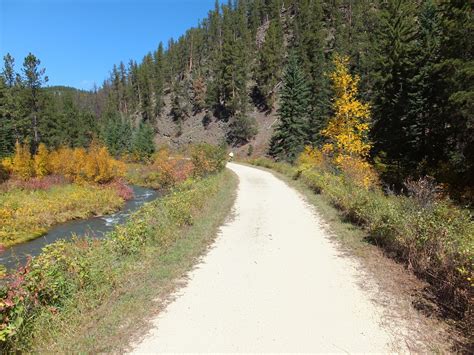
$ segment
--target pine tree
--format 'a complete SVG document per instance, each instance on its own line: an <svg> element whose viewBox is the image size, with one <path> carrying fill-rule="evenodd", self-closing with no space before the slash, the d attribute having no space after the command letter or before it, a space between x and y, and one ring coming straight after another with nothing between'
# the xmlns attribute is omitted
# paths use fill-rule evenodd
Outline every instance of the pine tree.
<svg viewBox="0 0 474 355"><path fill-rule="evenodd" d="M45 73L45 69L40 67L40 60L35 57L31 52L30 54L24 59L23 68L25 92L25 100L24 104L28 111L31 122L31 126L33 147L32 147L35 152L40 141L39 127L40 125L40 117L41 89L42 85L48 81L48 77L44 75Z"/></svg>
<svg viewBox="0 0 474 355"><path fill-rule="evenodd" d="M154 122L155 118L153 104L153 87L152 83L153 75L153 61L152 56L149 52L144 58L142 63L138 69L138 82L140 93L140 101L141 115L145 121Z"/></svg>
<svg viewBox="0 0 474 355"><path fill-rule="evenodd" d="M223 114L226 119L239 111L245 113L247 100L247 90L246 86L248 78L247 65L248 59L246 56L244 34L238 34L235 28L232 10L230 6L223 6L223 33L222 38L223 42L222 49L222 56L220 66L221 98L224 110ZM243 28L240 29L245 32Z"/></svg>
<svg viewBox="0 0 474 355"><path fill-rule="evenodd" d="M271 140L270 155L281 160L294 161L303 148L305 143L308 122L309 102L309 89L303 72L300 68L296 56L292 54L284 74L283 83L283 87L280 94L280 106L278 113L280 121Z"/></svg>
<svg viewBox="0 0 474 355"><path fill-rule="evenodd" d="M396 180L401 181L403 177L409 170L413 169L413 165L409 158L409 154L413 147L413 131L407 120L411 87L410 79L414 76L416 68L413 62L417 31L414 3L408 0L397 0L384 3L380 16L376 38L376 62L374 102L373 112L374 120L374 127L372 131L374 142L374 153L378 155L389 168L388 175L397 176Z"/></svg>
<svg viewBox="0 0 474 355"><path fill-rule="evenodd" d="M10 92L5 83L3 76L0 76L0 158L6 156L10 155L13 151L14 145L13 141L14 137L13 127L10 114L8 111L8 104Z"/></svg>
<svg viewBox="0 0 474 355"><path fill-rule="evenodd" d="M117 113L108 113L105 118L105 125L102 129L102 138L110 153L115 156L126 154L131 152L132 130L129 121L126 117L122 117Z"/></svg>
<svg viewBox="0 0 474 355"><path fill-rule="evenodd" d="M447 164L449 168L439 169L440 174L445 181L452 182L461 188L474 186L474 123L473 119L474 105L474 42L471 37L474 30L474 22L472 18L472 3L467 0L445 0L439 5L440 19L440 60L434 67L435 77L432 84L436 91L434 102L437 112L432 113L438 117L436 124L438 129L434 138L438 145L444 148L444 162L439 165Z"/></svg>
<svg viewBox="0 0 474 355"><path fill-rule="evenodd" d="M330 105L329 98L329 83L325 73L327 65L326 65L324 52L325 48L325 32L323 26L323 10L321 0L298 0L298 14L295 20L295 28L296 45L299 55L302 59L302 65L305 72L308 76L309 85L312 93L311 98L311 109L308 128L308 142L314 145L320 145L323 140L320 134L321 129L326 125Z"/></svg>
<svg viewBox="0 0 474 355"><path fill-rule="evenodd" d="M248 116L243 114L238 114L233 120L229 128L227 135L227 142L232 145L239 146L247 143L258 133L258 129L257 124L255 117Z"/></svg>
<svg viewBox="0 0 474 355"><path fill-rule="evenodd" d="M433 171L429 171L428 166L436 167L438 159L443 159L444 144L440 144L443 140L439 134L446 129L440 124L435 101L438 85L432 85L437 81L434 67L439 61L440 38L439 13L433 1L427 0L421 5L418 16L417 51L413 59L417 69L414 75L410 80L411 88L410 88L406 122L411 128L411 148L408 156L413 165L417 164L417 170L410 173L422 175L433 174Z"/></svg>
<svg viewBox="0 0 474 355"><path fill-rule="evenodd" d="M164 89L164 82L165 78L164 67L165 66L164 61L165 61L163 44L161 41L157 50L154 55L154 66L155 70L154 75L154 86L155 108L155 115L160 115L164 105L163 99Z"/></svg>
<svg viewBox="0 0 474 355"><path fill-rule="evenodd" d="M132 150L134 154L142 160L146 160L150 158L155 151L154 136L154 132L153 128L150 124L146 123L141 123L138 129L134 132L132 144Z"/></svg>
<svg viewBox="0 0 474 355"><path fill-rule="evenodd" d="M180 82L176 82L173 87L173 90L171 100L171 105L170 114L174 122L180 127L182 123L186 118L189 114L187 105L186 104L186 100L184 90Z"/></svg>

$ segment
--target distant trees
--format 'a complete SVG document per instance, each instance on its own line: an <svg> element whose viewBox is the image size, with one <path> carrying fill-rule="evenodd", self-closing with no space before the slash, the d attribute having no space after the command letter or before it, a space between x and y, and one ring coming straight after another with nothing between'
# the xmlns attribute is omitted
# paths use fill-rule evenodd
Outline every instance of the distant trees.
<svg viewBox="0 0 474 355"><path fill-rule="evenodd" d="M249 142L256 133L255 109L270 111L277 107L279 119L268 151L275 157L291 161L306 143L321 148L328 138L322 132L337 113L331 100L335 95L329 74L334 70L333 59L336 53L349 58L346 66L348 74L359 76L357 100L371 103L372 122L369 133L373 146L367 159L376 161L386 183L398 185L409 176L433 175L438 180L467 190L474 185L473 126L473 76L472 3L467 0L422 1L404 0L385 1L313 0L237 0L224 3L217 1L207 17L180 37L159 46L140 60L114 66L105 83L82 104L73 96L72 102L65 96L48 93L44 90L45 74L36 57L30 55L21 74L15 73L13 57L6 55L0 81L0 155L12 154L15 140L29 140L33 150L43 141L48 147L61 145L78 146L89 144L93 136L107 137L111 151L118 154L133 151L133 138L144 122L155 131L157 120L175 121L178 135L185 120L199 114L205 127L215 119L225 123L227 143L238 145ZM283 69L290 61L290 52L296 57L299 82L289 80ZM124 137L116 136L125 128L119 125L129 125ZM109 117L120 117L119 123L110 121ZM112 143L110 137L117 137L118 143ZM299 93L288 91L289 86Z"/></svg>
<svg viewBox="0 0 474 355"><path fill-rule="evenodd" d="M270 111L271 109L272 111L277 92L276 87L281 79L281 74L283 62L284 49L283 44L283 33L279 19L271 20L265 35L265 39L261 49L260 48L258 59L258 68L255 74L258 89L265 100L265 104Z"/></svg>

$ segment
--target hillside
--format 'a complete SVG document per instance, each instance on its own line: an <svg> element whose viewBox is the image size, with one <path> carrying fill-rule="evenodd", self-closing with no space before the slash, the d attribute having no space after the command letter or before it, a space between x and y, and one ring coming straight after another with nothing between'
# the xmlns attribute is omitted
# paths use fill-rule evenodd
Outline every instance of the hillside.
<svg viewBox="0 0 474 355"><path fill-rule="evenodd" d="M183 121L179 127L171 117L171 108L169 96L164 99L165 106L161 115L157 117L155 126L156 132L155 141L158 146L166 145L176 149L195 143L205 142L213 144L219 144L226 140L226 135L229 129L229 122L222 121L217 117L208 112L203 112L192 114ZM257 107L252 107L252 110L248 112L249 116L255 118L258 133L246 143L229 148L240 157L249 156L249 147L251 156L260 156L266 154L268 150L268 146L278 118L275 110L270 113L260 111Z"/></svg>

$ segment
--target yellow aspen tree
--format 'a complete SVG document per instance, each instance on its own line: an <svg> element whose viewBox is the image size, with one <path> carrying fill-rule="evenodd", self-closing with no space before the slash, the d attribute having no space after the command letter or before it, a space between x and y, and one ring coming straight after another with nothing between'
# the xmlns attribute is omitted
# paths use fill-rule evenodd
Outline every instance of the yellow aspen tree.
<svg viewBox="0 0 474 355"><path fill-rule="evenodd" d="M32 177L33 177L34 173L34 169L30 151L28 144L21 144L17 141L15 145L15 151L12 162L12 168L13 174L22 179L27 180Z"/></svg>
<svg viewBox="0 0 474 355"><path fill-rule="evenodd" d="M49 174L50 173L49 164L49 153L47 148L44 143L41 143L38 148L38 150L35 156L34 157L34 165L35 175L38 177L43 177Z"/></svg>
<svg viewBox="0 0 474 355"><path fill-rule="evenodd" d="M369 130L370 116L370 108L368 104L362 102L357 98L358 90L359 77L351 75L348 68L349 60L348 56L343 56L335 55L334 62L335 69L330 75L335 93L335 97L333 105L334 116L330 119L326 128L321 131L322 135L327 138L327 143L323 146L323 151L333 157L336 164L339 165L344 159L344 157L360 158L365 159L372 147L367 138Z"/></svg>

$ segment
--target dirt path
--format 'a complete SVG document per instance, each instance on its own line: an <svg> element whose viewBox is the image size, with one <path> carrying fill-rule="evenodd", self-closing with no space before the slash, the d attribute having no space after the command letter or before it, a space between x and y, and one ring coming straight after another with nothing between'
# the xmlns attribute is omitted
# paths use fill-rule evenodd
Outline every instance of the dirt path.
<svg viewBox="0 0 474 355"><path fill-rule="evenodd" d="M213 247L189 276L189 283L178 292L177 298L153 322L153 328L133 350L138 353L156 352L383 352L404 350L404 340L392 335L393 331L383 327L383 310L370 299L375 295L360 285L366 282L355 261L341 254L322 228L320 220L299 194L271 174L254 168L229 163L229 168L237 174L240 180L238 195L234 209L235 218L223 227Z"/></svg>

